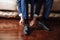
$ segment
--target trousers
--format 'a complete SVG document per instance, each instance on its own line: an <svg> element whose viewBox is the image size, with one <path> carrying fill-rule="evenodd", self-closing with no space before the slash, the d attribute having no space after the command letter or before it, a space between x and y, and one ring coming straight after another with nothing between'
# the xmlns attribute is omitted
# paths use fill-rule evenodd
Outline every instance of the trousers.
<svg viewBox="0 0 60 40"><path fill-rule="evenodd" d="M50 13L51 7L52 9L53 0L37 0L36 3L36 8L35 12L38 16L39 15L42 5L44 5L42 16L43 18L47 19Z"/></svg>
<svg viewBox="0 0 60 40"><path fill-rule="evenodd" d="M34 14L34 13L33 9L34 11L34 0L29 0L31 1L27 0L17 0L18 10L18 14L22 13L22 15L23 19L27 19L28 17L28 5L30 2L31 6L31 13L30 14L32 19Z"/></svg>

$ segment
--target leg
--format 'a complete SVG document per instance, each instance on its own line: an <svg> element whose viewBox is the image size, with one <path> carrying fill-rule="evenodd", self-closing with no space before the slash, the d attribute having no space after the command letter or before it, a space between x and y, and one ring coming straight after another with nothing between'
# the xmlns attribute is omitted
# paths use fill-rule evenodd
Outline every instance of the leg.
<svg viewBox="0 0 60 40"><path fill-rule="evenodd" d="M20 25L23 24L22 12L21 4L21 0L17 0L18 10L19 17L21 18L19 22Z"/></svg>
<svg viewBox="0 0 60 40"><path fill-rule="evenodd" d="M22 10L22 15L24 22L24 34L28 35L30 33L29 29L28 18L28 0L21 0L21 4Z"/></svg>
<svg viewBox="0 0 60 40"><path fill-rule="evenodd" d="M21 3L22 15L23 20L27 20L24 22L28 21L28 10L27 5L28 7L27 0L21 0Z"/></svg>
<svg viewBox="0 0 60 40"><path fill-rule="evenodd" d="M21 12L22 14L21 5L21 0L17 0L18 10L19 15Z"/></svg>
<svg viewBox="0 0 60 40"><path fill-rule="evenodd" d="M42 0L37 0L36 3L36 5L35 14L39 15L40 11L41 8L43 3Z"/></svg>
<svg viewBox="0 0 60 40"><path fill-rule="evenodd" d="M31 2L31 13L30 14L31 16L30 17L32 21L34 14L34 0L29 1Z"/></svg>
<svg viewBox="0 0 60 40"><path fill-rule="evenodd" d="M21 4L22 10L22 15L23 19L27 19L26 7L27 7L26 4L25 0L21 0Z"/></svg>
<svg viewBox="0 0 60 40"><path fill-rule="evenodd" d="M32 14L35 16L37 15L35 15L36 14L39 15L42 4L42 1L40 0L36 0L36 4L35 14L34 14L35 13L31 13L31 16ZM32 21L30 22L30 26L31 26L35 23L36 19L36 17L34 17ZM32 12L34 10L30 11ZM34 8L30 8L32 9ZM32 16L30 17L32 18ZM31 4L31 6L32 6L32 5ZM34 6L34 5L33 4L33 6Z"/></svg>
<svg viewBox="0 0 60 40"><path fill-rule="evenodd" d="M33 25L35 21L34 20L34 0L30 0L31 8L30 17L30 22L31 20L30 25L31 27Z"/></svg>
<svg viewBox="0 0 60 40"><path fill-rule="evenodd" d="M43 16L42 17L46 19L47 19L50 13L51 7L52 9L53 0L46 0L44 1L44 5Z"/></svg>
<svg viewBox="0 0 60 40"><path fill-rule="evenodd" d="M43 18L39 20L42 21L38 23L42 25L44 29L48 30L52 30L48 28L49 26L46 22L47 19L50 13L50 10L52 6L53 1L51 0L43 0L44 4L44 9L42 17Z"/></svg>

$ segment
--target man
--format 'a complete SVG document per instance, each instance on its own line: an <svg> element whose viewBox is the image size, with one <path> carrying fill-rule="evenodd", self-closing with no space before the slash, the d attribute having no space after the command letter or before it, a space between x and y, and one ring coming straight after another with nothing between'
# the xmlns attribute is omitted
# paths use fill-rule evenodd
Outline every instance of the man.
<svg viewBox="0 0 60 40"><path fill-rule="evenodd" d="M42 7L42 3L44 6L43 11L41 19L39 17L38 20L38 24L43 26L44 29L49 30L50 30L48 27L48 25L46 25L46 20L47 20L50 13L51 7L52 9L53 0L36 0L36 7L35 14L39 15L41 7Z"/></svg>
<svg viewBox="0 0 60 40"><path fill-rule="evenodd" d="M18 10L19 15L21 18L20 22L19 23L20 25L24 23L24 34L28 35L30 32L30 30L28 22L28 0L17 0ZM33 20L33 15L34 5L33 7L34 3L34 0L29 1L31 2L31 14Z"/></svg>

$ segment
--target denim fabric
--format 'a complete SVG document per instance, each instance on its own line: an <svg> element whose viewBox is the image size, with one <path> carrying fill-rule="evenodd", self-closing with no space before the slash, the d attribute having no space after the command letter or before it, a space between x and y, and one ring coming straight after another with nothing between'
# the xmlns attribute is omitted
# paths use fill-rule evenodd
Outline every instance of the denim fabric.
<svg viewBox="0 0 60 40"><path fill-rule="evenodd" d="M26 12L26 5L25 0L17 0L18 10L19 15L21 12L22 14L23 19L26 19L26 15L27 17Z"/></svg>
<svg viewBox="0 0 60 40"><path fill-rule="evenodd" d="M38 15L39 15L42 4L44 5L44 7L42 17L43 17L47 19L50 13L51 7L52 9L53 0L37 0L36 5L36 12L34 12Z"/></svg>
<svg viewBox="0 0 60 40"><path fill-rule="evenodd" d="M17 0L18 10L18 14L22 13L22 15L23 19L27 19L28 17L28 5L29 1L27 0ZM30 0L31 8L31 17L33 17L34 13L34 0Z"/></svg>

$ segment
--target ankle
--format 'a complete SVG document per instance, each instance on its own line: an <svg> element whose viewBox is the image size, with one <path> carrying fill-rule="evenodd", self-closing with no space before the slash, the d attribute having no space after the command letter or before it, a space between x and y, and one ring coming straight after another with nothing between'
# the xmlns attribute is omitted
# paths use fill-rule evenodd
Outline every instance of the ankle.
<svg viewBox="0 0 60 40"><path fill-rule="evenodd" d="M28 24L28 19L22 19L24 20L24 24Z"/></svg>
<svg viewBox="0 0 60 40"><path fill-rule="evenodd" d="M19 16L20 18L22 15L22 13L20 13Z"/></svg>

